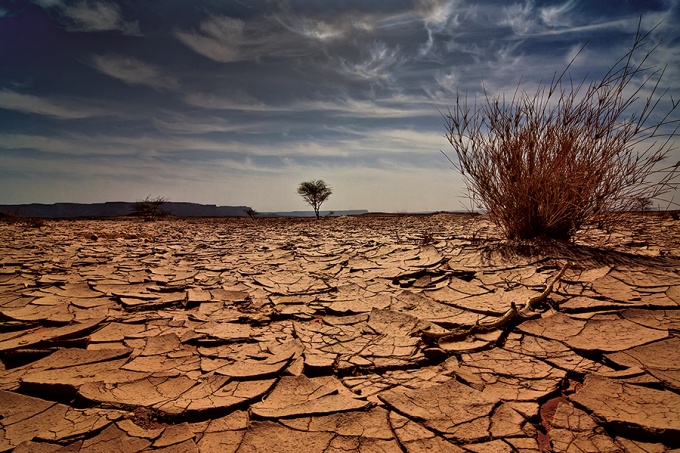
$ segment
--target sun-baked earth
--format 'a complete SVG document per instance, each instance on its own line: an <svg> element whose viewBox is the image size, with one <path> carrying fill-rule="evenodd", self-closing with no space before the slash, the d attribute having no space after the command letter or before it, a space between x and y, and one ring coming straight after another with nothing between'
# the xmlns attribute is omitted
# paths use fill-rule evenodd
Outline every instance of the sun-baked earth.
<svg viewBox="0 0 680 453"><path fill-rule="evenodd" d="M680 449L680 222L663 215L636 216L612 232L595 229L579 235L574 244L538 242L506 244L483 216L443 214L428 216L365 216L321 219L241 219L137 221L49 221L40 229L18 224L0 226L0 451L295 452L662 452ZM521 310L526 302L543 294L531 310ZM494 323L505 314L509 322ZM566 265L563 275L547 289Z"/></svg>

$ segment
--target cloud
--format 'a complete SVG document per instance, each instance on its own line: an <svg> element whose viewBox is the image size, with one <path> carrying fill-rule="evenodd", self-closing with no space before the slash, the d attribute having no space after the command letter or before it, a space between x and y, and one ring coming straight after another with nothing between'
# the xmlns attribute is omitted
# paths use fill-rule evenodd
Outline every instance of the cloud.
<svg viewBox="0 0 680 453"><path fill-rule="evenodd" d="M62 101L58 101L32 95L22 94L3 88L0 92L0 108L22 112L41 115L63 120L84 118L107 115L103 109L96 107L68 105Z"/></svg>
<svg viewBox="0 0 680 453"><path fill-rule="evenodd" d="M361 61L355 62L349 62L342 59L338 72L352 78L371 81L379 83L390 82L392 78L392 71L398 68L403 62L399 47L391 48L382 42L374 42L363 52L368 54Z"/></svg>
<svg viewBox="0 0 680 453"><path fill-rule="evenodd" d="M363 119L368 118L384 119L389 118L410 118L437 114L437 109L442 109L444 105L422 97L399 94L381 98L361 99L339 96L332 99L299 99L286 104L268 104L242 93L237 92L224 95L200 92L189 93L184 97L184 101L191 106L209 110L230 110L243 112L304 113L315 112L319 115L326 114L332 116Z"/></svg>
<svg viewBox="0 0 680 453"><path fill-rule="evenodd" d="M322 19L307 17L297 17L290 12L267 15L247 21L227 16L214 15L200 23L198 31L177 30L174 34L179 41L197 53L214 61L226 63L255 60L265 57L276 58L294 58L307 56L323 50L327 44L341 45L345 40L356 39L356 33L366 33L372 28L371 24L352 14L345 16L342 21L338 18Z"/></svg>
<svg viewBox="0 0 680 453"><path fill-rule="evenodd" d="M572 26L571 20L573 15L569 14L576 4L573 0L570 0L561 5L558 5L540 8L539 13L541 20L547 27L554 28L564 28Z"/></svg>
<svg viewBox="0 0 680 453"><path fill-rule="evenodd" d="M153 124L158 130L174 134L202 134L216 132L238 132L253 133L263 129L267 126L258 124L240 122L236 123L232 120L228 118L222 118L214 116L206 116L188 115L180 113L166 113L153 118Z"/></svg>
<svg viewBox="0 0 680 453"><path fill-rule="evenodd" d="M245 24L242 20L224 16L217 16L200 23L200 33L177 31L174 35L184 44L196 52L212 60L225 63L230 62L237 61L246 57L241 52L241 47L245 41Z"/></svg>
<svg viewBox="0 0 680 453"><path fill-rule="evenodd" d="M37 4L47 9L54 9L58 11L60 15L60 21L70 31L98 32L103 31L120 31L125 34L134 35L140 35L138 23L125 21L118 4L101 1L89 1L69 2L66 0L35 0Z"/></svg>
<svg viewBox="0 0 680 453"><path fill-rule="evenodd" d="M269 106L254 98L242 92L233 92L225 95L220 93L220 95L204 92L192 92L184 95L184 101L189 105L205 109L216 110L256 111L279 111L286 110L279 107Z"/></svg>
<svg viewBox="0 0 680 453"><path fill-rule="evenodd" d="M438 85L444 89L447 94L455 93L457 90L458 82L456 74L452 71L443 73L439 72L435 74L435 79Z"/></svg>
<svg viewBox="0 0 680 453"><path fill-rule="evenodd" d="M349 29L354 24L350 23L332 23L322 20L317 20L310 18L297 18L289 24L280 22L290 30L306 38L323 42L337 39L345 36Z"/></svg>
<svg viewBox="0 0 680 453"><path fill-rule="evenodd" d="M434 34L441 32L446 28L452 26L451 21L456 22L457 26L457 18L453 14L460 6L458 1L454 0L419 0L416 5L416 12L422 18L428 37L427 42L421 47L419 52L421 56L425 56L433 49L434 41Z"/></svg>
<svg viewBox="0 0 680 453"><path fill-rule="evenodd" d="M123 81L128 84L133 85L143 85L151 87L158 90L172 90L177 89L179 85L177 81L171 77L162 74L161 70L154 66L143 62L134 58L114 55L102 56L98 55L93 58L95 68L107 75Z"/></svg>
<svg viewBox="0 0 680 453"><path fill-rule="evenodd" d="M607 16L586 16L576 13L577 3L573 0L568 0L561 4L542 7L536 7L534 0L528 0L523 3L515 3L510 6L503 8L503 15L497 19L499 25L510 26L515 35L522 38L555 35L583 33L587 32L590 36L594 32L610 29L627 30L634 29L640 16L630 16L622 18L615 15Z"/></svg>

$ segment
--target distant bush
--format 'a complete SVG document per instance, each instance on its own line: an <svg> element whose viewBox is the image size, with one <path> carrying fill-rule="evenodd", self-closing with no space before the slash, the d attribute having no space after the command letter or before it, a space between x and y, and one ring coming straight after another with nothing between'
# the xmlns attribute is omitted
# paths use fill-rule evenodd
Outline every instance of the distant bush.
<svg viewBox="0 0 680 453"><path fill-rule="evenodd" d="M670 118L679 104L671 98L668 112L656 112L667 93L659 88L664 70L647 67L648 60L654 48L639 56L651 32L642 35L639 26L632 47L599 81L575 83L564 79L574 59L559 77L555 76L550 84L541 84L533 94L517 90L509 102L505 97L486 98L480 106L469 107L467 99L457 96L455 107L444 114L448 140L455 150L457 162L451 161L462 174L474 206L487 212L511 239L523 239L545 236L566 240L588 222L612 218L613 213L639 209L641 200L657 199L677 188L678 164L662 167L661 163L673 148L673 141L677 136L679 120Z"/></svg>
<svg viewBox="0 0 680 453"><path fill-rule="evenodd" d="M45 219L37 217L25 217L27 218L22 218L20 219L20 223L24 226L30 228L42 228L45 224Z"/></svg>
<svg viewBox="0 0 680 453"><path fill-rule="evenodd" d="M12 224L16 223L18 218L16 214L9 212L0 212L0 221L7 224Z"/></svg>
<svg viewBox="0 0 680 453"><path fill-rule="evenodd" d="M22 217L14 213L10 212L0 212L0 221L7 224L14 225L19 225L28 228L42 228L45 224L45 219L37 217Z"/></svg>
<svg viewBox="0 0 680 453"><path fill-rule="evenodd" d="M245 211L246 215L248 215L251 219L255 219L257 217L258 213L258 212L251 207L248 207Z"/></svg>
<svg viewBox="0 0 680 453"><path fill-rule="evenodd" d="M168 200L168 198L161 197L151 198L148 195L144 200L138 201L134 204L133 211L133 215L141 217L146 221L154 221L169 214L162 207Z"/></svg>

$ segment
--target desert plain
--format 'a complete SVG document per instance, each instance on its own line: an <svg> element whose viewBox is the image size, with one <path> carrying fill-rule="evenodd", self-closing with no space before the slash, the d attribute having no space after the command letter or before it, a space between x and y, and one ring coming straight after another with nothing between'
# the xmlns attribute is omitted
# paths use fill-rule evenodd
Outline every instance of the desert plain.
<svg viewBox="0 0 680 453"><path fill-rule="evenodd" d="M382 215L305 219L169 219L146 223L137 219L47 221L40 229L17 223L0 225L0 451L33 452L391 452L680 452L680 222L667 214L630 215L614 228L598 229L596 225L566 243L544 240L508 243L485 216L442 213L428 216Z"/></svg>

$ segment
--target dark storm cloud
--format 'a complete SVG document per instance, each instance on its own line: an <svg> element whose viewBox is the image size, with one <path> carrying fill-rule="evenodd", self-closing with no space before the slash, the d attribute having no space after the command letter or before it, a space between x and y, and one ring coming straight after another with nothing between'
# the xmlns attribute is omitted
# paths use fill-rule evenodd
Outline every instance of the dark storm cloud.
<svg viewBox="0 0 680 453"><path fill-rule="evenodd" d="M666 65L667 85L679 98L678 1L490 1L446 0L317 2L313 1L201 1L18 0L0 9L0 161L3 175L13 175L11 187L3 190L3 203L41 201L97 201L139 198L155 192L174 199L226 204L251 204L260 210L299 208L296 198L279 187L293 187L301 178L322 177L349 193L335 197L341 208L366 208L378 210L420 210L425 197L430 209L456 209L460 182L438 150L447 148L440 114L460 91L473 98L486 90L491 96L513 90L521 79L528 88L562 70L585 42L589 44L571 68L575 78L598 76L629 48L640 17L645 30L658 24L651 41L663 40L650 62L659 67Z"/></svg>

